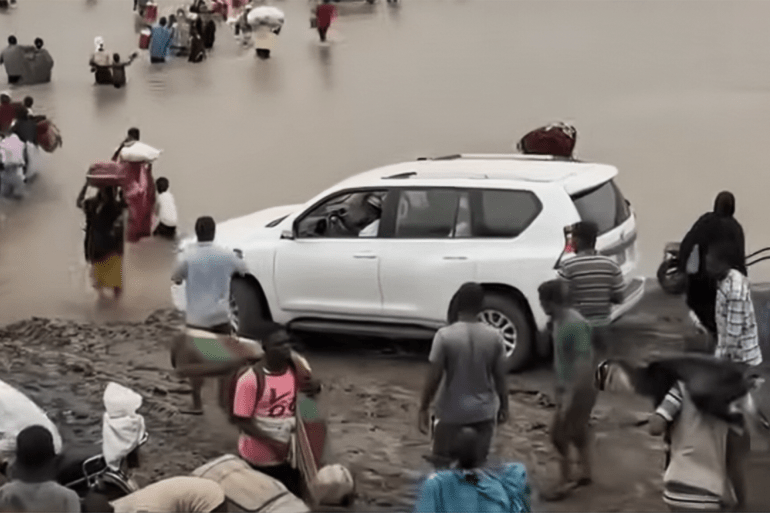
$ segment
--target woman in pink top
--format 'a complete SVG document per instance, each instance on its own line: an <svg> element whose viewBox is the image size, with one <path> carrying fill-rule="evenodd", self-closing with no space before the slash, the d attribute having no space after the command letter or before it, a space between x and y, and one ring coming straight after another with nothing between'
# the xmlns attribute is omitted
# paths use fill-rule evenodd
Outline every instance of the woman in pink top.
<svg viewBox="0 0 770 513"><path fill-rule="evenodd" d="M289 336L285 328L277 324L270 324L264 336L257 337L263 339L264 358L241 376L237 382L234 399L232 421L241 431L238 447L240 456L258 470L283 482L291 492L299 495L300 472L288 461L290 440L296 425L295 415L298 390L298 371L293 363Z"/></svg>

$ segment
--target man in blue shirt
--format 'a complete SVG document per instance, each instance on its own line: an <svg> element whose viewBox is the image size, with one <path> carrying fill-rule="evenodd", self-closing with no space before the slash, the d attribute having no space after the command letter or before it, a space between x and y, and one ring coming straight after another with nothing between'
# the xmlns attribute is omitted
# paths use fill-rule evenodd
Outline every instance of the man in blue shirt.
<svg viewBox="0 0 770 513"><path fill-rule="evenodd" d="M212 217L204 216L196 221L195 229L198 240L197 244L187 249L180 260L172 276L173 283L180 284L186 281L186 323L188 327L226 335L230 333L229 312L230 282L234 274L244 275L248 272L245 263L233 251L214 245L216 226ZM203 383L203 378L191 378L193 393L193 409L187 413L201 414L202 410L201 390Z"/></svg>
<svg viewBox="0 0 770 513"><path fill-rule="evenodd" d="M151 63L161 63L165 62L170 49L173 35L171 30L166 27L167 21L166 17L161 17L157 26L153 27L151 32L150 51Z"/></svg>

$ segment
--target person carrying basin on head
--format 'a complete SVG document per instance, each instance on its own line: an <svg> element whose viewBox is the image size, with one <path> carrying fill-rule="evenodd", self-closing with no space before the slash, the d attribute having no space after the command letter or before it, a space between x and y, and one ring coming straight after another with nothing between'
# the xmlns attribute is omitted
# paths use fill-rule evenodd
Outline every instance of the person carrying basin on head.
<svg viewBox="0 0 770 513"><path fill-rule="evenodd" d="M99 36L94 39L95 51L92 55L89 64L91 66L91 70L95 75L95 80L96 84L103 85L113 84L113 80L110 66L111 64L110 55L105 51L103 38Z"/></svg>
<svg viewBox="0 0 770 513"><path fill-rule="evenodd" d="M91 264L92 279L94 287L102 299L104 289L113 289L115 299L120 298L123 288L123 280L124 222L124 213L126 206L121 194L120 198L115 187L101 187L98 193L94 198L85 199L88 183L86 181L77 199L77 205L86 215L86 261Z"/></svg>
<svg viewBox="0 0 770 513"><path fill-rule="evenodd" d="M17 437L15 461L9 470L11 481L0 487L0 511L19 512L50 512L79 513L81 509L80 500L76 492L56 483L56 457L53 436L49 430L39 425L33 425L22 430Z"/></svg>

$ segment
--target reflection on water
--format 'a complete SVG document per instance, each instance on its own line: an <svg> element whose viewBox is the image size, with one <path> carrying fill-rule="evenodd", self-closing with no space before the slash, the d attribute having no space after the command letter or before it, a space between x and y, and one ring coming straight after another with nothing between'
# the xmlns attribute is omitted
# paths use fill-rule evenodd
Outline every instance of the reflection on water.
<svg viewBox="0 0 770 513"><path fill-rule="evenodd" d="M99 312L86 282L82 251L82 215L73 205L88 165L109 157L130 126L140 126L143 140L164 150L154 174L168 177L179 208L181 231L189 233L198 215L209 214L220 220L275 205L302 202L345 176L380 165L426 155L509 151L514 140L532 127L563 118L574 120L579 130L578 157L617 164L621 172L618 182L638 213L644 273L653 275L665 242L679 239L693 221L710 207L718 190L730 189L738 196L738 216L745 227L749 250L766 245L763 140L770 140L770 67L767 63L769 3L735 0L731 2L568 2L458 2L402 0L399 4L342 2L327 46L309 26L310 4L302 0L276 2L288 19L269 60L257 60L253 47L242 47L223 24L217 29L215 49L203 63L191 64L181 57L163 65L150 65L146 51L127 70L129 83L124 89L95 85L87 64L97 34L105 37L107 51L127 55L137 46L139 26L130 0L20 0L19 6L0 15L0 33L15 34L24 45L41 36L55 59L52 84L10 88L16 98L32 94L36 111L54 118L64 134L64 147L47 159L48 167L23 206L3 203L0 210L7 219L0 227L0 322L38 314L94 318L138 318L155 308L169 305L170 249L151 239L129 247L126 259L126 294L119 308ZM175 11L178 1L161 0L161 16ZM759 264L751 277L770 276Z"/></svg>

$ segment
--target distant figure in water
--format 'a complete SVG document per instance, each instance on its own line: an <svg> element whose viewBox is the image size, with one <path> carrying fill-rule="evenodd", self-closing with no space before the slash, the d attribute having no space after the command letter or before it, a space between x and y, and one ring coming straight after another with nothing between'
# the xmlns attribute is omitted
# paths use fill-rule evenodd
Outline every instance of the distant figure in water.
<svg viewBox="0 0 770 513"><path fill-rule="evenodd" d="M122 198L117 196L116 187L103 187L95 197L86 200L85 196L88 186L87 182L83 187L77 199L77 206L86 214L86 260L91 264L93 285L99 294L100 299L104 298L104 289L108 288L113 290L115 299L121 298L122 290L122 266L124 242L123 212L126 206Z"/></svg>
<svg viewBox="0 0 770 513"><path fill-rule="evenodd" d="M113 54L113 62L111 66L113 79L114 88L120 88L127 84L125 68L133 62L139 53L135 52L129 56L129 60L121 62L120 54L116 53Z"/></svg>
<svg viewBox="0 0 770 513"><path fill-rule="evenodd" d="M8 78L8 84L16 84L20 81L24 71L25 65L25 51L23 47L17 44L17 38L12 35L8 37L8 45L0 54L0 64L4 64Z"/></svg>
<svg viewBox="0 0 770 513"><path fill-rule="evenodd" d="M188 62L198 63L204 60L206 56L205 46L200 33L196 27L192 25L191 29L190 46L190 52L188 58Z"/></svg>
<svg viewBox="0 0 770 513"><path fill-rule="evenodd" d="M111 63L109 54L104 50L104 41L102 37L97 37L94 39L95 51L89 62L92 72L95 73L95 83L101 85L106 85L114 83L110 67Z"/></svg>
<svg viewBox="0 0 770 513"><path fill-rule="evenodd" d="M34 48L32 52L33 59L27 58L28 66L28 72L24 78L24 82L30 84L47 83L51 81L51 74L54 63L52 56L44 46L44 41L40 38L34 39Z"/></svg>
<svg viewBox="0 0 770 513"><path fill-rule="evenodd" d="M328 29L330 28L332 21L336 16L336 7L330 3L330 0L323 0L323 3L316 7L316 24L321 42L326 42Z"/></svg>
<svg viewBox="0 0 770 513"><path fill-rule="evenodd" d="M12 104L10 94L6 91L0 93L0 134L7 134L9 131L16 117L16 110L14 104Z"/></svg>

